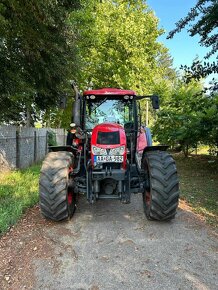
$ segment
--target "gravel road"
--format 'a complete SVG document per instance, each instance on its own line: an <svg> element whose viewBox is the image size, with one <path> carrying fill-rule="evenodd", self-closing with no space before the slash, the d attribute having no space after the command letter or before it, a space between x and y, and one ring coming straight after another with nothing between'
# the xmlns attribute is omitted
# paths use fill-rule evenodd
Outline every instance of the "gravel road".
<svg viewBox="0 0 218 290"><path fill-rule="evenodd" d="M47 290L88 289L92 290L127 289L218 289L217 266L217 253L218 247L216 234L197 216L191 212L189 208L182 203L177 215L173 221L161 223L148 221L145 217L143 212L141 195L134 195L132 199L132 204L124 205L117 201L100 201L91 206L82 198L73 219L68 222L56 223L45 221L40 215L38 208L31 210L18 225L2 238L0 257L1 282L0 289L40 289Z"/></svg>

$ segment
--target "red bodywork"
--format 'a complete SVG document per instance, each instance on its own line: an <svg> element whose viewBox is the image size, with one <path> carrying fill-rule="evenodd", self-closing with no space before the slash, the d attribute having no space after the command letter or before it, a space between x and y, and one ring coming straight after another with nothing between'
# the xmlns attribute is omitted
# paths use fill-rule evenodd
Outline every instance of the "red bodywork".
<svg viewBox="0 0 218 290"><path fill-rule="evenodd" d="M137 140L137 152L142 154L145 147L147 147L147 141L145 131L143 127L142 126L139 132L138 131Z"/></svg>
<svg viewBox="0 0 218 290"><path fill-rule="evenodd" d="M92 132L91 143L92 145L100 147L104 149L108 149L115 148L119 146L125 146L125 151L123 155L124 156L123 161L124 159L122 166L123 169L126 169L127 149L126 151L126 137L124 129L121 125L114 123L103 123L94 127L93 131ZM120 137L120 142L119 144L111 145L112 144L108 145L98 144L97 141L98 132L116 132L119 131ZM91 151L91 156L92 164L94 164L94 157Z"/></svg>
<svg viewBox="0 0 218 290"><path fill-rule="evenodd" d="M84 91L83 95L85 96L90 95L118 95L122 96L127 95L136 95L136 92L132 90L125 90L113 88L101 88L103 89L94 90L90 90Z"/></svg>

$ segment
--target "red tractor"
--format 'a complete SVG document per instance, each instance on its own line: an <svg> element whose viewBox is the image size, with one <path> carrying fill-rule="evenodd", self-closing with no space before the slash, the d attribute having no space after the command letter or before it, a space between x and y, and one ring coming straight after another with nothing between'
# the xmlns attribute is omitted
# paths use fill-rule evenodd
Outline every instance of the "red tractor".
<svg viewBox="0 0 218 290"><path fill-rule="evenodd" d="M145 213L148 219L161 220L169 220L175 217L179 196L179 184L175 162L171 155L166 151L167 146L152 146L150 130L141 126L141 117L138 100L145 98L150 98L154 109L159 109L159 101L157 96L137 96L134 91L108 88L85 91L81 97L75 87L76 95L73 110L72 130L68 137L68 144L64 146L52 146L43 163L40 178L40 206L43 217L58 221L72 217L76 207L78 193L86 194L87 199L91 204L100 199L116 199L124 203L130 203L132 193L142 193Z"/></svg>

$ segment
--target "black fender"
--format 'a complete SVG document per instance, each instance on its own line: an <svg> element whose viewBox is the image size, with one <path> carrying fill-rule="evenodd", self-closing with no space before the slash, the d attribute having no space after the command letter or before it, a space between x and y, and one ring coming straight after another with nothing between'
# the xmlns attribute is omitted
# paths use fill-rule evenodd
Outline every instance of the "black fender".
<svg viewBox="0 0 218 290"><path fill-rule="evenodd" d="M145 147L143 151L142 158L143 158L146 152L153 151L165 151L167 150L169 146L167 145L158 145L154 146L149 146Z"/></svg>
<svg viewBox="0 0 218 290"><path fill-rule="evenodd" d="M65 151L75 153L79 150L75 147L70 145L64 145L62 146L49 146L48 148L50 153L51 152Z"/></svg>

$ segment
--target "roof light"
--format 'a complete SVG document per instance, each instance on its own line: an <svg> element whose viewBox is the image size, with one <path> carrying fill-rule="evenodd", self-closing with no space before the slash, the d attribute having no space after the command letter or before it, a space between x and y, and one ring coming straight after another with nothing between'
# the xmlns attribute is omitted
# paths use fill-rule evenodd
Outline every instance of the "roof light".
<svg viewBox="0 0 218 290"><path fill-rule="evenodd" d="M91 95L90 98L91 99L93 100L97 97L95 95Z"/></svg>
<svg viewBox="0 0 218 290"><path fill-rule="evenodd" d="M129 96L128 95L124 95L124 99L127 100L129 99Z"/></svg>
<svg viewBox="0 0 218 290"><path fill-rule="evenodd" d="M89 99L89 96L86 96L87 99Z"/></svg>
<svg viewBox="0 0 218 290"><path fill-rule="evenodd" d="M133 98L133 96L130 96L131 101Z"/></svg>

